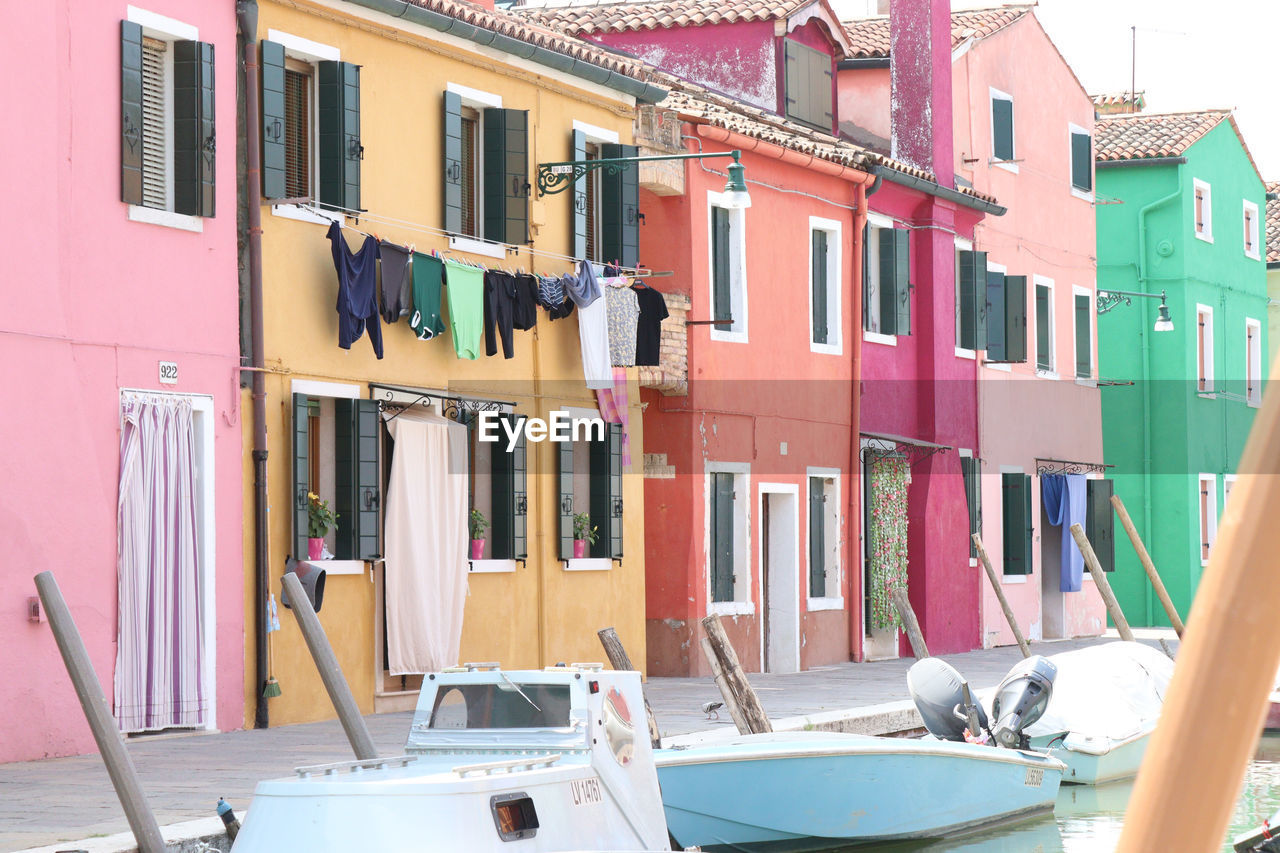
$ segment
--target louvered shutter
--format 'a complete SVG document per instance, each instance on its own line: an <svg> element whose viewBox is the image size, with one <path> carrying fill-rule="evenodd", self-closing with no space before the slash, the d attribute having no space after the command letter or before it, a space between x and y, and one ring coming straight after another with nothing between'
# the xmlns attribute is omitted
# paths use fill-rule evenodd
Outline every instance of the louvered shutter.
<svg viewBox="0 0 1280 853"><path fill-rule="evenodd" d="M294 393L292 397L293 405L293 437L292 441L293 461L293 536L292 557L305 560L308 553L309 521L310 462L309 458L310 446L310 401L306 395Z"/></svg>
<svg viewBox="0 0 1280 853"><path fill-rule="evenodd" d="M862 295L862 326L864 331L873 331L871 321L873 309L870 303L870 241L873 237L874 232L869 224L864 224L862 235L862 262L861 271L862 279L861 283Z"/></svg>
<svg viewBox="0 0 1280 853"><path fill-rule="evenodd" d="M722 208L713 207L711 211L712 231L711 235L712 245L713 320L727 320L732 318L732 306L729 251L730 251L730 212ZM712 326L726 331L728 326Z"/></svg>
<svg viewBox="0 0 1280 853"><path fill-rule="evenodd" d="M574 182L572 191L571 224L571 232L573 236L572 258L595 260L588 258L588 230L591 226L591 217L594 212L589 209L587 188L589 177L585 175ZM572 133L572 141L571 160L576 161L585 161L587 156L587 142L585 132L575 129Z"/></svg>
<svg viewBox="0 0 1280 853"><path fill-rule="evenodd" d="M833 106L833 62L831 57L817 50L810 52L809 71L812 107L811 121L825 131L831 133L834 125Z"/></svg>
<svg viewBox="0 0 1280 853"><path fill-rule="evenodd" d="M1115 569L1114 522L1111 500L1114 489L1113 481L1104 479L1089 479L1087 483L1086 535L1094 551L1103 570L1109 572Z"/></svg>
<svg viewBox="0 0 1280 853"><path fill-rule="evenodd" d="M461 97L455 93L445 91L443 95L443 142L444 148L443 171L444 230L452 234L461 234L463 230L463 213L462 182L463 138Z"/></svg>
<svg viewBox="0 0 1280 853"><path fill-rule="evenodd" d="M607 428L609 450L608 465L609 500L607 530L608 547L609 551L607 556L615 560L621 560L623 556L624 511L622 465L622 424L609 424Z"/></svg>
<svg viewBox="0 0 1280 853"><path fill-rule="evenodd" d="M1031 553L1030 476L1020 473L1002 473L1003 519L1003 573L1010 575L1025 575L1032 571Z"/></svg>
<svg viewBox="0 0 1280 853"><path fill-rule="evenodd" d="M987 271L984 294L987 316L987 329L986 360L990 362L1007 362L1007 322L1006 311L1005 274L995 271Z"/></svg>
<svg viewBox="0 0 1280 853"><path fill-rule="evenodd" d="M785 113L788 117L830 133L833 127L831 55L788 39L784 41L785 67Z"/></svg>
<svg viewBox="0 0 1280 853"><path fill-rule="evenodd" d="M142 71L142 27L130 21L121 21L121 144L120 155L121 177L121 201L130 204L139 205L143 203L142 181L143 86Z"/></svg>
<svg viewBox="0 0 1280 853"><path fill-rule="evenodd" d="M1090 134L1073 132L1071 134L1071 163L1072 185L1076 188L1087 192L1092 190L1092 176L1093 160Z"/></svg>
<svg viewBox="0 0 1280 853"><path fill-rule="evenodd" d="M528 243L528 112L519 110L491 108L482 112L483 160L484 236L491 241L512 244Z"/></svg>
<svg viewBox="0 0 1280 853"><path fill-rule="evenodd" d="M361 163L363 156L360 128L360 66L351 63L335 61L321 61L318 65L319 99L318 118L319 199L321 204L351 210L361 210Z"/></svg>
<svg viewBox="0 0 1280 853"><path fill-rule="evenodd" d="M168 49L166 42L144 37L142 43L142 205L163 210L168 208L168 166L169 142L165 112L165 65L164 54Z"/></svg>
<svg viewBox="0 0 1280 853"><path fill-rule="evenodd" d="M215 103L214 46L210 43L182 40L173 44L174 209L177 213L206 217L215 216Z"/></svg>
<svg viewBox="0 0 1280 853"><path fill-rule="evenodd" d="M826 596L825 535L825 485L823 477L809 477L809 495L808 506L809 528L809 596L818 598Z"/></svg>
<svg viewBox="0 0 1280 853"><path fill-rule="evenodd" d="M559 506L559 546L560 559L569 560L573 554L573 518L575 509L574 504L574 471L573 460L574 441L564 441L557 444Z"/></svg>
<svg viewBox="0 0 1280 853"><path fill-rule="evenodd" d="M712 601L732 601L734 597L734 474L717 472L710 475L711 484L710 507L711 517L708 521L710 528Z"/></svg>
<svg viewBox="0 0 1280 853"><path fill-rule="evenodd" d="M1025 362L1027 358L1027 277L1023 275L1013 276L1009 275L1005 277L1004 289L1005 293L1005 360L1009 362Z"/></svg>
<svg viewBox="0 0 1280 853"><path fill-rule="evenodd" d="M784 80L785 114L790 118L802 120L811 113L811 95L808 77L808 66L800 45L787 39L784 43L785 75Z"/></svg>
<svg viewBox="0 0 1280 853"><path fill-rule="evenodd" d="M1090 299L1087 295L1079 294L1074 295L1075 327L1076 378L1089 378L1092 374L1092 347Z"/></svg>
<svg viewBox="0 0 1280 853"><path fill-rule="evenodd" d="M814 229L811 233L812 245L811 253L812 309L812 342L819 344L827 344L829 339L827 310L828 306L828 284L827 280L828 260L827 232Z"/></svg>
<svg viewBox="0 0 1280 853"><path fill-rule="evenodd" d="M527 449L522 424L525 417L503 412L500 418L517 429L517 441L509 451L505 429L499 442L494 443L491 458L492 556L496 559L524 559L526 555L526 495L525 474Z"/></svg>
<svg viewBox="0 0 1280 853"><path fill-rule="evenodd" d="M607 169L601 175L601 227L602 259L607 262L619 261L622 267L635 268L638 262L638 167L631 163L613 175ZM607 143L601 145L601 159L627 158L638 156L638 146Z"/></svg>
<svg viewBox="0 0 1280 853"><path fill-rule="evenodd" d="M1037 284L1035 301L1037 336L1037 369L1048 371L1052 368L1052 353L1050 335L1050 290L1046 287Z"/></svg>
<svg viewBox="0 0 1280 853"><path fill-rule="evenodd" d="M621 461L621 424L608 424L602 441L592 441L589 448L590 466L590 491L589 510L592 526L597 528L597 542L590 546L590 556L621 559L622 526Z"/></svg>
<svg viewBox="0 0 1280 853"><path fill-rule="evenodd" d="M985 252L962 250L958 252L959 258L959 296L957 302L960 336L957 345L963 349L976 350L986 348L986 303L985 284L987 280L986 268L987 256Z"/></svg>
<svg viewBox="0 0 1280 853"><path fill-rule="evenodd" d="M906 229L880 228L872 231L879 234L879 251L881 332L890 335L909 335L911 324L909 270L909 233Z"/></svg>
<svg viewBox="0 0 1280 853"><path fill-rule="evenodd" d="M334 509L340 516L337 527L336 546L339 557L343 559L373 560L380 557L379 519L380 515L380 437L377 404L371 400L336 399L335 404L335 494Z"/></svg>
<svg viewBox="0 0 1280 853"><path fill-rule="evenodd" d="M1008 161L1014 159L1013 113L1013 102L1002 98L992 98L993 153L995 159Z"/></svg>
<svg viewBox="0 0 1280 853"><path fill-rule="evenodd" d="M286 179L286 113L285 54L283 45L265 40L261 43L261 138L262 192L264 199L287 198ZM310 127L303 130L309 136Z"/></svg>
<svg viewBox="0 0 1280 853"><path fill-rule="evenodd" d="M971 538L973 534L981 534L981 486L979 460L973 457L960 457L967 504L969 521L969 553L971 558L976 558L977 554L976 546Z"/></svg>

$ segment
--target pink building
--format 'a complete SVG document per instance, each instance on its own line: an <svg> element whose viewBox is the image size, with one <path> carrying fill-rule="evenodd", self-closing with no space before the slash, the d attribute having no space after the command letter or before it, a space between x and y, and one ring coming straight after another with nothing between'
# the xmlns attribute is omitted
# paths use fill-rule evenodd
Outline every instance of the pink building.
<svg viewBox="0 0 1280 853"><path fill-rule="evenodd" d="M6 87L5 113L23 123L22 158L6 158L2 180L24 202L9 215L18 236L0 300L0 357L7 366L7 403L0 409L0 469L7 487L0 512L0 537L6 545L0 673L0 762L88 752L94 745L46 621L29 613L34 574L49 569L56 575L123 732L241 728L243 721L242 475L236 234L236 42L234 4L149 0L137 7L123 2L28 5L20 27L8 27L0 51L25 73L20 85Z"/></svg>
<svg viewBox="0 0 1280 853"><path fill-rule="evenodd" d="M1113 549L1109 481L1104 480L1095 332L1095 223L1092 172L1093 103L1028 6L954 13L949 30L953 152L948 152L958 184L999 199L1008 213L978 222L971 235L955 228L954 330L940 324L934 335L977 375L977 443L961 449L961 471L972 519L1025 635L1035 639L1092 635L1105 630L1105 611L1087 572L1071 571L1079 557L1062 521L1084 523L1105 565ZM840 65L839 93L842 134L865 145L888 147L895 137L890 108L892 40L889 17L844 22L855 53ZM988 646L1014 642L989 583L981 585L981 645ZM880 334L867 334L865 378L873 378ZM975 553L970 555L971 576L980 577ZM1057 500L1064 487L1072 500Z"/></svg>

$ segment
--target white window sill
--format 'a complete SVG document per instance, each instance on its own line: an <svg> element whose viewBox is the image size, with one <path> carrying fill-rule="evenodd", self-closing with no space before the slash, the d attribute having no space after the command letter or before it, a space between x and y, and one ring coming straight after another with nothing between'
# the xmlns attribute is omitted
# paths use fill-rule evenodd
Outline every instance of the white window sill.
<svg viewBox="0 0 1280 853"><path fill-rule="evenodd" d="M1009 584L1023 584L1027 583L1028 575L1002 575L1001 582L1006 585Z"/></svg>
<svg viewBox="0 0 1280 853"><path fill-rule="evenodd" d="M472 573L511 573L516 571L516 567L517 561L513 559L480 559L480 560L469 560L469 571Z"/></svg>
<svg viewBox="0 0 1280 853"><path fill-rule="evenodd" d="M139 205L128 205L128 220L197 233L203 233L203 218Z"/></svg>
<svg viewBox="0 0 1280 853"><path fill-rule="evenodd" d="M973 350L960 347L955 347L955 353L956 357L971 360L976 360L976 352Z"/></svg>
<svg viewBox="0 0 1280 853"><path fill-rule="evenodd" d="M746 601L724 601L720 602L710 602L707 615L735 616L740 615L753 615L755 612L754 602Z"/></svg>
<svg viewBox="0 0 1280 853"><path fill-rule="evenodd" d="M1214 242L1211 232L1204 232L1196 231L1194 236L1198 239L1211 244Z"/></svg>
<svg viewBox="0 0 1280 853"><path fill-rule="evenodd" d="M839 356L843 355L843 350L841 345L822 344L813 343L811 340L810 349L812 353Z"/></svg>
<svg viewBox="0 0 1280 853"><path fill-rule="evenodd" d="M1087 377L1075 377L1075 384L1079 386L1093 388L1097 388L1097 380L1091 376Z"/></svg>
<svg viewBox="0 0 1280 853"><path fill-rule="evenodd" d="M989 369L1009 373L1011 373L1012 365L1011 363L993 363L984 361L982 366Z"/></svg>
<svg viewBox="0 0 1280 853"><path fill-rule="evenodd" d="M1202 399L1217 399L1217 396L1215 392L1211 390L1206 391L1198 391L1197 396Z"/></svg>
<svg viewBox="0 0 1280 853"><path fill-rule="evenodd" d="M842 597L823 597L817 598L811 597L807 599L807 610L811 612L814 611L831 611L844 609L844 601Z"/></svg>
<svg viewBox="0 0 1280 853"><path fill-rule="evenodd" d="M1260 408L1260 399L1247 399L1246 402L1247 407L1252 408Z"/></svg>
<svg viewBox="0 0 1280 853"><path fill-rule="evenodd" d="M1086 191L1072 185L1071 193L1074 197L1090 203L1094 203L1094 194L1090 191Z"/></svg>
<svg viewBox="0 0 1280 853"><path fill-rule="evenodd" d="M993 161L990 165L996 168L1003 169L1014 174L1019 173L1019 167L1017 163L1004 161Z"/></svg>
<svg viewBox="0 0 1280 853"><path fill-rule="evenodd" d="M607 571L612 569L613 565L613 560L608 558L582 558L565 560L564 571Z"/></svg>
<svg viewBox="0 0 1280 853"><path fill-rule="evenodd" d="M749 340L746 332L718 332L713 329L710 332L710 337L712 341L747 344Z"/></svg>
<svg viewBox="0 0 1280 853"><path fill-rule="evenodd" d="M897 336L884 334L877 332L863 331L863 341L873 343L890 346L897 346Z"/></svg>
<svg viewBox="0 0 1280 853"><path fill-rule="evenodd" d="M465 237L449 236L449 246L451 250L481 255L488 257L502 259L506 257L506 244L488 242L483 240Z"/></svg>
<svg viewBox="0 0 1280 853"><path fill-rule="evenodd" d="M1260 260L1260 253L1246 251L1244 254L1249 258L1255 260Z"/></svg>
<svg viewBox="0 0 1280 853"><path fill-rule="evenodd" d="M272 209L272 216L315 224L330 225L334 219L323 216L306 207L294 204L273 204Z"/></svg>
<svg viewBox="0 0 1280 853"><path fill-rule="evenodd" d="M1038 377L1055 380L1060 378L1056 370L1048 370L1037 367L1036 370L1036 374Z"/></svg>
<svg viewBox="0 0 1280 853"><path fill-rule="evenodd" d="M306 561L325 571L327 575L356 575L363 574L367 564L361 560L334 560L310 560Z"/></svg>

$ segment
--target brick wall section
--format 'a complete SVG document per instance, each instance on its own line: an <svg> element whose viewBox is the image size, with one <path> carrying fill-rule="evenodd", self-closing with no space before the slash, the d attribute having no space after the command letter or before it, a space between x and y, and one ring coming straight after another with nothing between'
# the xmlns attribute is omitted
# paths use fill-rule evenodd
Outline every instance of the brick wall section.
<svg viewBox="0 0 1280 853"><path fill-rule="evenodd" d="M658 390L665 396L688 396L688 342L686 321L691 305L690 297L685 293L663 293L669 314L661 325L660 362L659 366L642 366L638 368L640 386Z"/></svg>

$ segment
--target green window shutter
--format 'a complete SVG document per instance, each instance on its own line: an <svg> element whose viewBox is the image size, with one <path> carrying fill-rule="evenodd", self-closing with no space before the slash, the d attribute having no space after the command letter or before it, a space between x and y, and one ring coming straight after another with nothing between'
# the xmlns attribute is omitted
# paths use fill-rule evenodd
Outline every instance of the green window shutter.
<svg viewBox="0 0 1280 853"><path fill-rule="evenodd" d="M828 293L827 270L828 261L827 232L816 230L811 232L812 245L811 254L812 308L812 343L825 344L829 341L827 312L828 302Z"/></svg>
<svg viewBox="0 0 1280 853"><path fill-rule="evenodd" d="M977 550L972 540L972 534L981 534L981 496L980 461L973 457L960 457L965 490L969 521L969 554L971 558L977 558Z"/></svg>
<svg viewBox="0 0 1280 853"><path fill-rule="evenodd" d="M732 308L729 253L730 249L730 214L728 210L716 207L711 207L711 224L713 299L713 320L726 320L732 318ZM728 328L714 326L711 328Z"/></svg>
<svg viewBox="0 0 1280 853"><path fill-rule="evenodd" d="M1037 368L1043 370L1050 370L1052 366L1052 357L1050 337L1050 292L1048 288L1038 284L1036 288Z"/></svg>
<svg viewBox="0 0 1280 853"><path fill-rule="evenodd" d="M491 466L491 494L492 556L496 559L524 559L526 549L525 460L527 452L523 430L519 428L515 446L509 450L504 431L500 440L492 445ZM518 427L524 418L511 413L501 413L500 419Z"/></svg>
<svg viewBox="0 0 1280 853"><path fill-rule="evenodd" d="M293 403L293 438L292 442L293 458L293 534L292 557L305 560L308 553L309 521L310 462L309 458L310 444L309 399L307 395L294 393L292 397Z"/></svg>
<svg viewBox="0 0 1280 853"><path fill-rule="evenodd" d="M891 229L894 236L894 264L895 282L894 297L896 306L895 327L895 334L909 336L911 332L910 273L910 231L905 229Z"/></svg>
<svg viewBox="0 0 1280 853"><path fill-rule="evenodd" d="M615 174L604 171L600 176L601 196L601 229L602 259L606 262L619 261L623 267L634 268L638 262L638 168L633 163ZM607 143L601 145L601 159L625 158L638 156L638 146Z"/></svg>
<svg viewBox="0 0 1280 853"><path fill-rule="evenodd" d="M1014 160L1013 105L1012 101L1001 98L992 98L993 153L996 160Z"/></svg>
<svg viewBox="0 0 1280 853"><path fill-rule="evenodd" d="M1021 575L1030 574L1032 566L1031 557L1030 477L1023 473L1002 473L1003 521L1003 573L1009 575Z"/></svg>
<svg viewBox="0 0 1280 853"><path fill-rule="evenodd" d="M527 528L528 506L527 467L527 445L523 430L521 429L517 442L510 455L510 465L512 506L511 559L525 560L527 556ZM508 415L518 423L523 420L523 416Z"/></svg>
<svg viewBox="0 0 1280 853"><path fill-rule="evenodd" d="M959 281L959 292L956 309L959 317L959 337L956 346L971 350L983 349L986 345L985 287L986 277L986 252L961 250L958 253Z"/></svg>
<svg viewBox="0 0 1280 853"><path fill-rule="evenodd" d="M809 597L824 597L826 593L825 538L825 486L823 477L809 477Z"/></svg>
<svg viewBox="0 0 1280 853"><path fill-rule="evenodd" d="M565 441L557 443L559 508L559 549L560 559L567 560L571 558L573 553L573 536L574 494L573 473L574 441Z"/></svg>
<svg viewBox="0 0 1280 853"><path fill-rule="evenodd" d="M215 126L214 45L205 42L182 40L174 43L173 71L174 183L174 210L178 213L206 217L215 216Z"/></svg>
<svg viewBox="0 0 1280 853"><path fill-rule="evenodd" d="M262 194L264 198L284 198L286 194L286 146L285 54L283 45L265 40L261 42L261 148Z"/></svg>
<svg viewBox="0 0 1280 853"><path fill-rule="evenodd" d="M380 475L380 440L377 403L371 400L335 399L335 494L334 509L339 515L336 534L336 549L339 559L371 560L380 557L379 537Z"/></svg>
<svg viewBox="0 0 1280 853"><path fill-rule="evenodd" d="M462 180L462 164L463 152L461 99L459 95L447 91L443 94L444 112L443 120L444 134L444 166L443 183L444 215L444 230L454 234L461 234L463 217Z"/></svg>
<svg viewBox="0 0 1280 853"><path fill-rule="evenodd" d="M1004 287L1004 310L1005 362L1025 362L1027 358L1027 323L1026 318L1027 288L1027 276L1005 276Z"/></svg>
<svg viewBox="0 0 1280 853"><path fill-rule="evenodd" d="M126 20L121 22L121 142L120 157L121 179L121 201L130 204L139 205L143 202L142 179L142 136L143 130L142 107L143 90L142 77L142 27L137 24Z"/></svg>
<svg viewBox="0 0 1280 853"><path fill-rule="evenodd" d="M1005 291L1006 279L1004 274L996 271L986 271L985 302L987 317L986 361L1001 362L1007 361L1007 340L1006 299Z"/></svg>
<svg viewBox="0 0 1280 853"><path fill-rule="evenodd" d="M1103 479L1089 479L1087 485L1086 534L1103 570L1109 572L1115 569L1114 520L1110 499L1113 493L1114 481Z"/></svg>
<svg viewBox="0 0 1280 853"><path fill-rule="evenodd" d="M319 174L319 200L321 204L353 210L361 210L361 161L363 157L360 130L360 67L351 63L335 61L320 61L318 65L319 95L319 125L318 148Z"/></svg>
<svg viewBox="0 0 1280 853"><path fill-rule="evenodd" d="M1091 355L1092 343L1090 320L1090 301L1088 295L1078 294L1074 296L1075 323L1076 377L1081 378L1089 378L1092 374L1092 359Z"/></svg>
<svg viewBox="0 0 1280 853"><path fill-rule="evenodd" d="M717 472L710 475L711 485L710 506L711 584L713 601L733 601L734 594L734 474Z"/></svg>
<svg viewBox="0 0 1280 853"><path fill-rule="evenodd" d="M879 235L879 295L881 319L881 333L888 335L897 334L898 300L898 284L899 278L897 248L898 242L897 235L898 229L888 228L877 228L871 233Z"/></svg>
<svg viewBox="0 0 1280 853"><path fill-rule="evenodd" d="M1071 165L1072 185L1076 188L1087 192L1092 190L1092 174L1093 160L1090 134L1073 132L1071 134Z"/></svg>
<svg viewBox="0 0 1280 853"><path fill-rule="evenodd" d="M483 160L484 233L487 240L510 244L528 243L528 112L520 110L491 108L482 112Z"/></svg>
<svg viewBox="0 0 1280 853"><path fill-rule="evenodd" d="M608 520L608 535L609 557L616 560L621 560L623 556L624 507L623 498L622 455L622 424L609 424L607 431L609 442L608 477L610 502Z"/></svg>
<svg viewBox="0 0 1280 853"><path fill-rule="evenodd" d="M869 302L869 278L870 242L873 238L874 232L869 224L864 224L862 238L862 264L861 271L862 279L861 283L862 295L862 323L864 331L870 331L872 311Z"/></svg>
<svg viewBox="0 0 1280 853"><path fill-rule="evenodd" d="M592 526L597 528L598 539L595 544L590 546L590 556L617 559L622 558L622 505L621 424L607 424L604 440L590 442L590 513Z"/></svg>
<svg viewBox="0 0 1280 853"><path fill-rule="evenodd" d="M589 179L586 175L574 182L571 211L573 243L571 252L572 258L587 259L588 230L591 225L591 217L594 212L588 210L587 183ZM575 129L572 133L572 143L571 160L576 161L585 161L587 153L586 133Z"/></svg>

